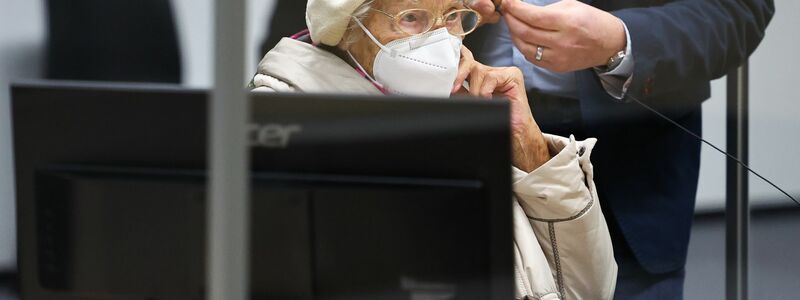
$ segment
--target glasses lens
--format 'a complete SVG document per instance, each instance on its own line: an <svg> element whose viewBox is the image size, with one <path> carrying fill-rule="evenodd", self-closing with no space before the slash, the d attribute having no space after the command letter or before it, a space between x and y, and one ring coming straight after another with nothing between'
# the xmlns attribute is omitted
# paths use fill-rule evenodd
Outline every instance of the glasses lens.
<svg viewBox="0 0 800 300"><path fill-rule="evenodd" d="M479 17L476 11L465 9L463 10L457 10L450 13L445 16L445 21L449 32L454 35L460 36L468 34L475 30L477 28L479 21Z"/></svg>
<svg viewBox="0 0 800 300"><path fill-rule="evenodd" d="M415 10L403 11L398 17L398 19L396 20L399 27L402 31L408 34L414 35L423 33L429 30L432 25L432 19L431 15L428 11L424 10Z"/></svg>

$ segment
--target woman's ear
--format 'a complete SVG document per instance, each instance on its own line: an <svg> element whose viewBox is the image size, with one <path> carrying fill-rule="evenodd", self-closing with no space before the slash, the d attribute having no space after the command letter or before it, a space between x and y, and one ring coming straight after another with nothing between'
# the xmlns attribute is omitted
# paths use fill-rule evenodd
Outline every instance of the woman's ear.
<svg viewBox="0 0 800 300"><path fill-rule="evenodd" d="M336 47L337 48L343 51L352 51L354 45L358 43L361 39L365 37L361 29L357 27L352 24L348 27L344 34L342 39Z"/></svg>
<svg viewBox="0 0 800 300"><path fill-rule="evenodd" d="M343 41L339 43L336 48L342 51L342 55L345 56L345 61L351 62L350 55L351 55L359 61L356 62L362 66L368 74L372 76L373 65L375 56L380 49L375 44L365 33L358 28L355 30L348 30Z"/></svg>
<svg viewBox="0 0 800 300"><path fill-rule="evenodd" d="M335 48L343 52L346 52L350 50L350 45L347 44L349 43L341 42L335 47Z"/></svg>

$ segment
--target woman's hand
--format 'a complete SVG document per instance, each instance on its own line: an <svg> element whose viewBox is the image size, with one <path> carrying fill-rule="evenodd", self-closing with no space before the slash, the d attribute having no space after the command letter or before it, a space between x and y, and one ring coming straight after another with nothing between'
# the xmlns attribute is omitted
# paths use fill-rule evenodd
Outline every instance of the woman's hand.
<svg viewBox="0 0 800 300"><path fill-rule="evenodd" d="M500 3L504 0L469 0L467 2L469 7L478 12L481 16L481 24L492 24L496 23L500 20L501 16L496 10L496 2Z"/></svg>
<svg viewBox="0 0 800 300"><path fill-rule="evenodd" d="M459 73L454 84L453 93L465 92L473 96L485 98L501 97L506 98L510 101L511 111L511 123L513 164L524 171L531 172L543 164L551 158L549 152L548 147L540 130L533 117L528 101L522 72L516 67L497 68L484 65L475 61L471 51L462 46ZM469 90L465 91L462 84L465 81L469 82Z"/></svg>

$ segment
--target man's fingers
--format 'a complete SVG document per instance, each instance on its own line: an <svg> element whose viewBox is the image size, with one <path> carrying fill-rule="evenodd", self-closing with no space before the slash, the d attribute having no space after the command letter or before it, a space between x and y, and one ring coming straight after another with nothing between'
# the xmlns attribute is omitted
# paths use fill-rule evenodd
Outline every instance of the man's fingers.
<svg viewBox="0 0 800 300"><path fill-rule="evenodd" d="M533 27L523 22L513 15L507 15L505 17L511 36L525 41L530 44L539 45L547 47L554 47L558 40L558 32L541 28Z"/></svg>
<svg viewBox="0 0 800 300"><path fill-rule="evenodd" d="M489 24L495 24L499 22L501 18L500 14L495 13L491 13L493 14L483 15L481 17L480 24L478 25Z"/></svg>
<svg viewBox="0 0 800 300"><path fill-rule="evenodd" d="M531 44L519 39L512 38L512 41L519 51L524 55L525 59L533 64L543 68L559 72L561 72L563 67L557 64L560 63L557 49L545 47L543 49L541 60L537 60L536 58L539 45Z"/></svg>
<svg viewBox="0 0 800 300"><path fill-rule="evenodd" d="M524 56L527 60L534 64L539 65L540 61L536 61L536 54L538 50L539 45L533 44L519 38L512 36L512 41L514 45ZM541 59L544 60L544 54ZM542 50L547 50L546 48Z"/></svg>
<svg viewBox="0 0 800 300"><path fill-rule="evenodd" d="M516 18L527 25L544 29L557 30L563 28L563 14L558 10L548 6L544 6L544 7L526 3L521 1L510 0L503 3L502 10L505 16L512 16Z"/></svg>

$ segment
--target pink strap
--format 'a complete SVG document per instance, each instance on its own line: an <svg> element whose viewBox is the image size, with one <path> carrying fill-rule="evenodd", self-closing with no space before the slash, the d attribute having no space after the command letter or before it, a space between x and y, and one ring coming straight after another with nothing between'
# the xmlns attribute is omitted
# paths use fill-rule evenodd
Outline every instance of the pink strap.
<svg viewBox="0 0 800 300"><path fill-rule="evenodd" d="M306 35L310 34L310 33L309 29L305 29L291 36L290 38L296 40Z"/></svg>
<svg viewBox="0 0 800 300"><path fill-rule="evenodd" d="M356 68L354 69L363 77L369 81L381 92L385 95L389 95L389 92L383 87L379 85L373 81L363 72L360 69Z"/></svg>
<svg viewBox="0 0 800 300"><path fill-rule="evenodd" d="M363 72L360 69L356 68L354 69L362 76L373 84L377 89L385 95L389 94L387 90L381 86L374 82ZM300 38L310 34L310 30L309 29L305 29L291 36L290 38L296 40L300 39ZM312 43L312 45L317 46L317 45Z"/></svg>

